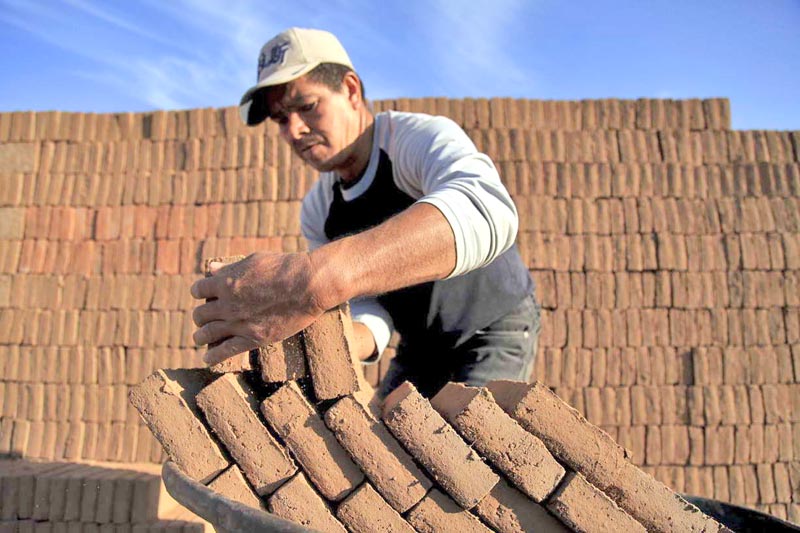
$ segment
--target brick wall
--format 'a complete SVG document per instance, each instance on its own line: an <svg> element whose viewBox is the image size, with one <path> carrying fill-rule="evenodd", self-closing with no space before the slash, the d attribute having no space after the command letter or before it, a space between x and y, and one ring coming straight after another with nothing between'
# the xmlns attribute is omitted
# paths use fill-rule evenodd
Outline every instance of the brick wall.
<svg viewBox="0 0 800 533"><path fill-rule="evenodd" d="M800 482L800 132L732 131L727 100L605 100L574 102L497 99L437 99L375 101L375 111L389 108L445 114L462 124L478 146L492 156L520 210L519 246L538 285L544 324L535 375L634 453L633 460L675 489L757 507L797 520ZM128 389L157 368L200 366L191 339L189 283L202 273L202 258L259 250L303 250L299 229L299 201L316 177L279 140L272 124L249 130L239 123L235 108L137 114L7 113L0 115L0 453L27 458L161 462L164 454L127 400ZM385 370L388 357L367 376L375 384Z"/></svg>

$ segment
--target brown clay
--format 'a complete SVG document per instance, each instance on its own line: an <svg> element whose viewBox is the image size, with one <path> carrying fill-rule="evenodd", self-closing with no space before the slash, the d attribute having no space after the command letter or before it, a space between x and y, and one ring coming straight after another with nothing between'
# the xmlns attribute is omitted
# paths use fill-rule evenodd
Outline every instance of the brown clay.
<svg viewBox="0 0 800 533"><path fill-rule="evenodd" d="M204 484L230 465L216 441L203 424L196 407L195 399L196 393L212 379L211 373L202 369L182 369L184 370L157 371L129 391L129 399L171 459L190 477Z"/></svg>
<svg viewBox="0 0 800 533"><path fill-rule="evenodd" d="M345 320L349 320L343 305L326 312L303 331L306 349L307 362L316 397L321 400L332 399L355 393L359 390L357 377L353 364L353 357L351 351L351 343L346 334Z"/></svg>
<svg viewBox="0 0 800 533"><path fill-rule="evenodd" d="M244 478L241 471L236 465L232 465L215 479L207 485L210 489L232 500L257 509L265 510L267 508Z"/></svg>
<svg viewBox="0 0 800 533"><path fill-rule="evenodd" d="M420 533L486 533L492 530L487 528L473 515L461 507L444 493L434 488L428 494L419 504L409 511L406 517L409 523Z"/></svg>
<svg viewBox="0 0 800 533"><path fill-rule="evenodd" d="M566 533L570 531L543 506L531 500L524 494L510 485L502 478L488 495L474 508L474 512L486 523L496 530L502 533L521 533L531 531L545 531L549 533Z"/></svg>
<svg viewBox="0 0 800 533"><path fill-rule="evenodd" d="M499 479L483 461L480 457L431 406L430 402L420 395L410 382L404 382L385 399L383 419L389 429L417 461L421 463L443 489L463 508L470 509L486 496Z"/></svg>
<svg viewBox="0 0 800 533"><path fill-rule="evenodd" d="M612 533L621 531L645 533L645 528L620 508L600 490L591 484L580 474L570 471L547 505L550 511L576 532L595 533L605 532Z"/></svg>
<svg viewBox="0 0 800 533"><path fill-rule="evenodd" d="M467 386L456 383L448 383L431 401L432 406L445 417L472 446L476 449L491 463L510 479L512 483L535 501L540 503L554 490L564 475L564 469L554 458L539 439L524 429L498 406L487 389Z"/></svg>
<svg viewBox="0 0 800 533"><path fill-rule="evenodd" d="M339 501L356 488L365 479L363 474L327 427L318 413L305 397L297 384L290 381L261 403L261 411L270 426L280 437L302 467L311 481L325 498L334 501Z"/></svg>
<svg viewBox="0 0 800 533"><path fill-rule="evenodd" d="M336 512L336 516L349 530L355 533L413 533L414 529L379 495L367 481L357 489L340 504Z"/></svg>
<svg viewBox="0 0 800 533"><path fill-rule="evenodd" d="M296 466L283 448L278 444L258 417L256 399L240 374L225 374L201 391L197 396L198 405L203 412L209 425L224 444L256 491L261 496L271 493L290 478L296 471Z"/></svg>
<svg viewBox="0 0 800 533"><path fill-rule="evenodd" d="M299 473L277 490L268 500L268 505L270 512L284 519L293 521L308 528L324 532L345 533L345 528L332 514L327 504L313 489L302 473Z"/></svg>
<svg viewBox="0 0 800 533"><path fill-rule="evenodd" d="M338 440L364 472L377 490L393 508L402 513L406 511L421 500L433 484L416 465L413 460L389 432L383 424L371 417L364 406L350 396L340 400L327 411L324 418L327 425L334 433Z"/></svg>

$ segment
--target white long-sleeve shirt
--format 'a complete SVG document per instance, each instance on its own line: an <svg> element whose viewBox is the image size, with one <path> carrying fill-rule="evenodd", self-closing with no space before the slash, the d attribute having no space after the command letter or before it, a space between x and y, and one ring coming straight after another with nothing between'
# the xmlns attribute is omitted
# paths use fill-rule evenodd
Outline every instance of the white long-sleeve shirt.
<svg viewBox="0 0 800 533"><path fill-rule="evenodd" d="M376 220L383 220L398 212L397 197L406 195L409 203L422 202L432 204L440 210L452 228L456 246L456 264L448 279L463 275L489 264L513 245L518 228L517 210L489 157L479 152L464 131L451 119L423 114L388 111L375 116L372 151L364 174L358 182L346 189L337 185L338 177L333 173L323 173L304 199L301 214L301 228L311 250L330 242L329 216L336 194L340 194L339 204L357 209L358 199L376 188L376 180L391 181L394 190L370 197L369 210L382 211L376 204L386 202L387 213ZM353 320L364 323L372 332L380 354L389 342L393 327L392 317L376 298L368 297L351 301Z"/></svg>

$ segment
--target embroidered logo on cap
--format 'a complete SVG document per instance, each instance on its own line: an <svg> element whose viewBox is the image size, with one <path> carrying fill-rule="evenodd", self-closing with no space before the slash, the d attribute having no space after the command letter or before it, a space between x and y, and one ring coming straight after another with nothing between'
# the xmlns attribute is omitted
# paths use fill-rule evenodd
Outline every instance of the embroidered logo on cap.
<svg viewBox="0 0 800 533"><path fill-rule="evenodd" d="M262 70L274 64L284 64L286 53L290 46L290 42L284 42L271 47L269 60L267 60L266 54L262 52L259 57L258 66L259 75Z"/></svg>

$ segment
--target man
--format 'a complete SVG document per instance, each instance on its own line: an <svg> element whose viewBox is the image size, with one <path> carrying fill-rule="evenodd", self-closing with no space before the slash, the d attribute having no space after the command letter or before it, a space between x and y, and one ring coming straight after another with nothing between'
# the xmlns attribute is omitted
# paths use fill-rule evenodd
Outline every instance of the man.
<svg viewBox="0 0 800 533"><path fill-rule="evenodd" d="M197 344L222 343L208 350L205 360L211 364L258 346L283 339L306 327L325 310L350 300L355 330L355 351L361 360L375 363L389 341L393 327L401 334L401 344L379 392L383 395L407 378L429 397L450 380L480 385L497 378L526 379L531 371L539 330L539 309L533 298L534 285L514 245L518 224L517 212L490 159L477 151L465 133L449 119L421 114L389 112L373 116L364 98L363 85L342 45L331 33L294 27L269 40L260 53L257 85L246 92L241 101L242 119L254 126L269 118L278 124L281 136L299 157L322 174L302 203L301 225L310 253L280 254L256 253L233 265L211 265L215 275L198 281L191 287L194 298L214 298L194 309Z"/></svg>

